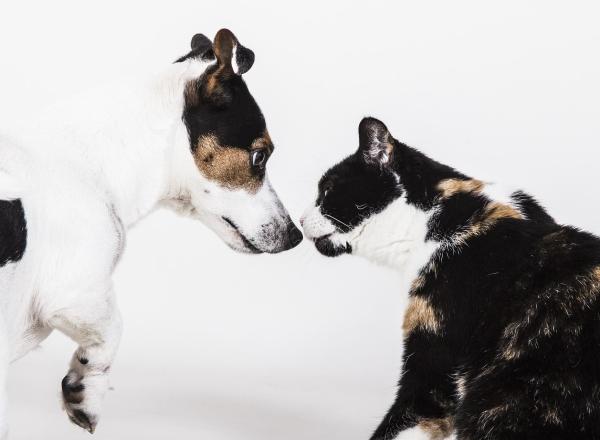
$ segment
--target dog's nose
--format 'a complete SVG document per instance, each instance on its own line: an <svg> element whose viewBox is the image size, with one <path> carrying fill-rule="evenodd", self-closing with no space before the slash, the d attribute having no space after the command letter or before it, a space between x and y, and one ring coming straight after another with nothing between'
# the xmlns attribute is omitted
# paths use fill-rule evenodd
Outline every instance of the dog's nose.
<svg viewBox="0 0 600 440"><path fill-rule="evenodd" d="M302 242L303 238L303 236L300 230L292 223L290 223L288 227L287 233L288 237L288 245L286 246L286 250L292 249Z"/></svg>

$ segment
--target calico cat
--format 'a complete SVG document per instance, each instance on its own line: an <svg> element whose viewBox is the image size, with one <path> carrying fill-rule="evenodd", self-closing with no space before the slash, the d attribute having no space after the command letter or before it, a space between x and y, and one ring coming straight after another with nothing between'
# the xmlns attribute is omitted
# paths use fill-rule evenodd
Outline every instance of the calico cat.
<svg viewBox="0 0 600 440"><path fill-rule="evenodd" d="M473 179L394 139L382 121L366 117L359 125L359 149L326 172L319 183L317 199L301 219L305 234L326 257L352 253L398 269L412 281L403 325L404 335L403 371L395 401L373 435L372 440L387 440L416 434L436 440L453 435L462 440L600 439L600 240L592 234L557 223L531 196L521 191L503 194L496 185Z"/></svg>

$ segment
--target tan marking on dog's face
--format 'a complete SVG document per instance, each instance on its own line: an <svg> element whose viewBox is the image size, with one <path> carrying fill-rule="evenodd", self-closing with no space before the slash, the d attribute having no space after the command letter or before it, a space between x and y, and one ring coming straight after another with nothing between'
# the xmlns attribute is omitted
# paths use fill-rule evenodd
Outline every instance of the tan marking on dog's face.
<svg viewBox="0 0 600 440"><path fill-rule="evenodd" d="M198 141L194 156L195 163L204 176L220 185L230 189L244 189L251 193L256 193L262 184L263 176L254 172L251 165L250 156L250 151L240 148L220 145L217 138L212 135L207 135L201 137ZM264 136L254 142L264 143Z"/></svg>
<svg viewBox="0 0 600 440"><path fill-rule="evenodd" d="M425 284L426 280L425 276L421 275L418 275L413 281L410 288L410 292L415 292L423 288Z"/></svg>
<svg viewBox="0 0 600 440"><path fill-rule="evenodd" d="M412 296L404 317L403 328L405 335L408 335L418 328L426 330L436 334L438 333L441 327L441 323L437 313L428 300L419 296Z"/></svg>
<svg viewBox="0 0 600 440"><path fill-rule="evenodd" d="M481 192L485 186L485 185L482 181L474 179L465 180L457 179L445 179L440 182L437 186L437 188L440 192L442 198L448 198L458 193Z"/></svg>
<svg viewBox="0 0 600 440"><path fill-rule="evenodd" d="M450 436L454 429L454 423L451 417L440 419L424 419L419 422L418 426L430 436L430 440L442 440Z"/></svg>
<svg viewBox="0 0 600 440"><path fill-rule="evenodd" d="M262 136L254 140L251 145L251 150L254 150L263 148L267 150L269 154L272 153L273 149L274 149L272 141L268 132L266 131L265 131Z"/></svg>

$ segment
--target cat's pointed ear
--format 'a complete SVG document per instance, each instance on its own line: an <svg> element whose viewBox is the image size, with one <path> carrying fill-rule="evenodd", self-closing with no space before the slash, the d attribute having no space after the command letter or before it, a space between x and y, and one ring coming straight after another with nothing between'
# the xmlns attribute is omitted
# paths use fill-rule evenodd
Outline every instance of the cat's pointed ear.
<svg viewBox="0 0 600 440"><path fill-rule="evenodd" d="M219 68L225 71L231 70L236 74L241 75L247 72L253 65L255 57L253 51L241 45L233 33L227 29L222 29L217 32L214 40L213 45Z"/></svg>
<svg viewBox="0 0 600 440"><path fill-rule="evenodd" d="M365 162L371 164L381 166L386 166L391 163L393 158L395 145L394 140L384 123L372 117L366 117L359 123L359 150Z"/></svg>

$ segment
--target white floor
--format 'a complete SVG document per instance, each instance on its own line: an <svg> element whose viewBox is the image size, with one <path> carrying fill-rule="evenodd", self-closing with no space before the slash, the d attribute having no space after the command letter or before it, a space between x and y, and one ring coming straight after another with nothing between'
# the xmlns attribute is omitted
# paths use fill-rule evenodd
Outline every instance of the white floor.
<svg viewBox="0 0 600 440"><path fill-rule="evenodd" d="M402 310L405 299L397 291L400 282L395 274L356 258L328 259L320 257L309 243L281 256L246 256L234 254L202 226L161 211L145 221L130 234L127 251L115 280L126 327L118 358L112 370L113 391L107 397L105 410L94 437L101 440L166 439L258 440L284 438L290 440L367 439L392 401L399 372ZM56 332L37 350L12 365L10 383L11 440L69 440L88 438L90 434L70 424L60 405L60 383L75 346L62 335ZM318 286L310 275L319 272ZM268 271L263 280L256 271ZM276 280L267 276L277 272Z"/></svg>
<svg viewBox="0 0 600 440"><path fill-rule="evenodd" d="M155 364L157 353L139 353L135 356L124 355L125 361L115 364L113 380L114 389L107 397L105 411L94 437L98 439L123 440L140 439L149 440L170 438L183 439L211 438L215 440L224 439L256 440L283 438L290 440L323 439L366 439L389 401L392 390L382 387L377 379L357 374L356 383L332 373L329 367L321 374L317 371L304 372L291 369L272 369L266 364L263 369L238 370L232 358L230 365L203 367L185 351L181 351L173 363ZM59 386L66 360L58 357L58 349L66 345L57 334L45 350L40 350L14 365L11 380L11 440L63 440L88 438L89 434L70 424L60 407ZM324 358L324 363L333 360Z"/></svg>

